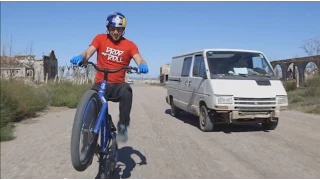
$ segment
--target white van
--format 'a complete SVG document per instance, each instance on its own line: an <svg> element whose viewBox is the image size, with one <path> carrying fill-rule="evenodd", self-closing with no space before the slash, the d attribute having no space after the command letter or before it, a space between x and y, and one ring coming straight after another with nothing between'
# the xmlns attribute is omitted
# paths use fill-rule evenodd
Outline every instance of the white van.
<svg viewBox="0 0 320 180"><path fill-rule="evenodd" d="M181 111L186 111L199 117L199 123L201 131L213 131L215 124L224 123L262 123L262 127L267 130L274 130L278 124L280 111L286 109L288 105L287 93L281 81L276 77L273 69L269 62L263 53L258 51L233 49L206 49L194 52L173 57L171 63L167 86L167 94L166 99L167 103L171 105L171 116L178 117Z"/></svg>

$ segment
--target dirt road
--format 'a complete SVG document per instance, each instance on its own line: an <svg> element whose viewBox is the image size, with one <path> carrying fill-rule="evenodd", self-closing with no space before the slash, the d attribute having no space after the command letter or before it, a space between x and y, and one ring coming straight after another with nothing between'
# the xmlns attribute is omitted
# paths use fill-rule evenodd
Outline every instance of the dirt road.
<svg viewBox="0 0 320 180"><path fill-rule="evenodd" d="M166 104L165 99L166 89L162 87L153 87L139 84L133 85L134 95L134 104L131 115L132 121L129 131L129 141L125 144L120 144L120 158L121 178L320 178L320 116L308 115L296 112L283 112L278 128L274 131L266 132L262 131L259 126L220 126L221 131L205 133L199 130L197 118L186 114L180 120L170 116L170 106ZM75 110L57 108L39 117L17 124L15 135L18 137L14 140L1 143L1 178L95 178L97 171L97 160L84 172L77 172L72 168L70 154L70 138L73 119ZM118 104L110 104L110 110L115 122L117 122ZM144 165L135 164L142 161Z"/></svg>

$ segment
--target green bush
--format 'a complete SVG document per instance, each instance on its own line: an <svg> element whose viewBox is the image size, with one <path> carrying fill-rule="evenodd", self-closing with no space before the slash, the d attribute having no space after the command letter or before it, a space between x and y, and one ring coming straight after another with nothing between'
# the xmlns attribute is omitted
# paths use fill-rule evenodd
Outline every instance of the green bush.
<svg viewBox="0 0 320 180"><path fill-rule="evenodd" d="M306 87L318 87L319 89L320 85L320 75L315 75L317 76L313 76L311 77L306 79L305 82Z"/></svg>
<svg viewBox="0 0 320 180"><path fill-rule="evenodd" d="M320 114L320 75L318 75L309 78L305 80L305 86L304 88L292 90L292 88L289 88L293 85L287 85L291 82L284 83L288 86L285 86L288 93L289 105L290 109L295 109L303 112L310 113Z"/></svg>
<svg viewBox="0 0 320 180"><path fill-rule="evenodd" d="M78 102L81 98L84 93L92 87L92 85L91 84L79 85L74 85L70 83L66 82L64 82L58 85L54 85L50 88L52 89L51 94L51 100L50 105L59 107L64 106L71 108L75 108L77 106Z"/></svg>
<svg viewBox="0 0 320 180"><path fill-rule="evenodd" d="M50 84L52 83L37 85L33 85L25 84L24 81L18 80L1 80L1 112L0 117L1 141L4 141L13 139L12 128L12 122L16 122L28 118L36 116L38 112L43 110L50 106L54 106L58 107L65 106L71 108L75 108L77 105L81 97L86 91L92 87L92 84L78 85L67 82L62 82L58 84Z"/></svg>
<svg viewBox="0 0 320 180"><path fill-rule="evenodd" d="M0 139L1 141L5 141L13 139L12 128L12 123L11 123L13 120L15 115L14 112L15 112L12 108L11 106L6 106L10 103L7 102L7 98L1 93L1 98L0 105L1 103L0 117L1 121L0 124Z"/></svg>
<svg viewBox="0 0 320 180"><path fill-rule="evenodd" d="M289 92L289 91L293 91L297 89L297 81L295 80L290 80L292 81L287 81L283 83L286 91Z"/></svg>
<svg viewBox="0 0 320 180"><path fill-rule="evenodd" d="M304 96L307 97L320 97L320 87L308 87L310 88L306 88L303 93L304 93Z"/></svg>
<svg viewBox="0 0 320 180"><path fill-rule="evenodd" d="M47 100L46 92L41 89L34 86L24 84L24 81L18 81L12 80L8 81L4 80L1 80L1 89L0 87L1 95L1 128L1 141L5 140L9 140L13 138L11 130L12 130L12 122L20 121L25 118L34 117L36 116L36 113L46 108L48 99Z"/></svg>
<svg viewBox="0 0 320 180"><path fill-rule="evenodd" d="M47 100L46 92L42 89L31 85L27 85L22 81L1 81L1 99L4 100L5 106L7 106L15 110L14 116L16 121L18 121L27 117L33 117L37 114L36 113L46 108L48 99Z"/></svg>
<svg viewBox="0 0 320 180"><path fill-rule="evenodd" d="M303 101L303 97L302 97L297 93L292 92L288 92L288 94L289 104L302 102Z"/></svg>
<svg viewBox="0 0 320 180"><path fill-rule="evenodd" d="M320 114L320 104L316 104L318 105L315 105L311 107L307 110L305 112L307 113Z"/></svg>

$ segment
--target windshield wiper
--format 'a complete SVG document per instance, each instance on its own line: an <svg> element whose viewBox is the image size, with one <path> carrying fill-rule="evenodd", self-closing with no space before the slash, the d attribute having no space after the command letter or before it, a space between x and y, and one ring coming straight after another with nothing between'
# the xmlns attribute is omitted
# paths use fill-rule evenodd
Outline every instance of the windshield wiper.
<svg viewBox="0 0 320 180"><path fill-rule="evenodd" d="M260 76L269 77L270 79L270 76L266 74L256 73L257 72L253 73L253 75Z"/></svg>
<svg viewBox="0 0 320 180"><path fill-rule="evenodd" d="M248 74L239 73L238 75L242 76L243 77L248 77Z"/></svg>

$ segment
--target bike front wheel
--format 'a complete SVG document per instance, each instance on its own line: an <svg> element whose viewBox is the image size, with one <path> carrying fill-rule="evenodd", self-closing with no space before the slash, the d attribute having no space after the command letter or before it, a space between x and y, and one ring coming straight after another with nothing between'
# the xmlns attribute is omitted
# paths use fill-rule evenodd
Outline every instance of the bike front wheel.
<svg viewBox="0 0 320 180"><path fill-rule="evenodd" d="M108 143L109 144L107 153L105 154L101 154L99 161L99 172L96 178L97 179L117 179L117 171L116 167L118 158L118 145L116 141L116 133L114 132L110 133L112 134L113 138L109 138Z"/></svg>
<svg viewBox="0 0 320 180"><path fill-rule="evenodd" d="M100 135L92 133L96 124L98 117L100 109L99 97L96 91L92 90L88 90L82 97L77 107L77 110L75 114L73 126L72 130L71 143L71 158L73 167L78 171L84 171L91 164L96 150L98 137Z"/></svg>

